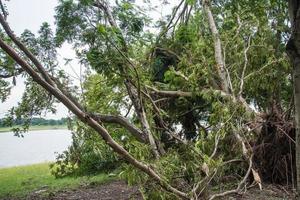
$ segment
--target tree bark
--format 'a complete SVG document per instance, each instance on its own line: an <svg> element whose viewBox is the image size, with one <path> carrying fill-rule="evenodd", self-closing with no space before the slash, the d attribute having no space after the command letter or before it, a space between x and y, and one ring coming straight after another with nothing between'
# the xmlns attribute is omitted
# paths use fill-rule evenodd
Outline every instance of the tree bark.
<svg viewBox="0 0 300 200"><path fill-rule="evenodd" d="M300 198L300 142L300 8L298 0L289 0L289 15L290 17L292 34L286 46L286 49L291 61L293 68L294 101L295 109L295 120L296 140L296 171L297 177L296 175L296 180L298 199Z"/></svg>
<svg viewBox="0 0 300 200"><path fill-rule="evenodd" d="M89 115L100 122L107 123L111 123L118 124L126 129L139 141L143 143L148 143L148 140L146 135L138 128L132 124L125 118L122 116L107 115L99 114L95 114L93 113Z"/></svg>
<svg viewBox="0 0 300 200"><path fill-rule="evenodd" d="M294 95L295 115L295 121L296 139L296 181L298 197L299 199L300 191L300 58L298 55L294 60L294 68L293 72L294 84Z"/></svg>
<svg viewBox="0 0 300 200"><path fill-rule="evenodd" d="M220 89L229 94L232 92L230 87L231 83L229 79L229 75L226 69L226 68L222 52L222 48L220 36L213 15L210 8L210 1L208 0L203 0L203 6L207 16L209 27L213 37L214 43L215 60L217 65L217 67L216 67L220 81Z"/></svg>

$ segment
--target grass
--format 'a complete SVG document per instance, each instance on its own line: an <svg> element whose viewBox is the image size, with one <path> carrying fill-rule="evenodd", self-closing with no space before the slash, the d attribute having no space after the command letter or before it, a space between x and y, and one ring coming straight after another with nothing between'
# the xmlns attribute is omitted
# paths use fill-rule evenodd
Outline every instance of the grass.
<svg viewBox="0 0 300 200"><path fill-rule="evenodd" d="M45 126L47 125L37 125L33 126L30 126L29 130L47 130L62 129L67 129L67 125L57 125L53 126L49 125ZM0 133L3 132L8 132L12 131L12 128L18 128L16 127L0 127Z"/></svg>
<svg viewBox="0 0 300 200"><path fill-rule="evenodd" d="M0 169L0 199L10 197L23 197L34 191L45 190L47 194L54 192L64 189L69 189L76 188L83 185L96 184L100 184L105 183L114 179L115 178L106 174L100 174L92 176L70 177L61 178L57 179L50 174L49 163L45 163L41 164L17 167Z"/></svg>

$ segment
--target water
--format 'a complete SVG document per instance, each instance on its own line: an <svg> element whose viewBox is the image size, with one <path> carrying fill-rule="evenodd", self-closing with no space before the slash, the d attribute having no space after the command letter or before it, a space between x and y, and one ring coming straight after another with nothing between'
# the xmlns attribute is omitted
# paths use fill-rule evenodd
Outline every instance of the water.
<svg viewBox="0 0 300 200"><path fill-rule="evenodd" d="M24 134L24 138L15 137L12 132L0 133L0 168L7 167L25 165L45 162L54 161L57 154L54 152L60 153L67 149L70 144L71 146L71 134L69 130L42 130L38 131L31 131L28 133Z"/></svg>

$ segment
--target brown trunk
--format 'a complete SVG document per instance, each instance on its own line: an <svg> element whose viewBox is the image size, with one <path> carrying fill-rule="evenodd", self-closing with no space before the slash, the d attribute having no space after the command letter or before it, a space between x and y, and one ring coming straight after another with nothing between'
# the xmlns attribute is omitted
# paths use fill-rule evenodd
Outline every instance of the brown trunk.
<svg viewBox="0 0 300 200"><path fill-rule="evenodd" d="M295 59L295 63L297 63L298 64L294 66L293 74L294 80L294 96L295 114L295 120L296 140L296 171L297 177L296 181L297 187L297 193L300 194L300 58L299 56Z"/></svg>
<svg viewBox="0 0 300 200"><path fill-rule="evenodd" d="M298 198L299 200L300 188L300 8L298 0L290 0L288 1L289 5L289 11L290 19L292 27L292 33L290 39L287 44L286 49L287 47L287 52L290 58L293 69L294 91L295 118L296 140L296 151L295 155L296 159L296 175L297 173L296 180Z"/></svg>

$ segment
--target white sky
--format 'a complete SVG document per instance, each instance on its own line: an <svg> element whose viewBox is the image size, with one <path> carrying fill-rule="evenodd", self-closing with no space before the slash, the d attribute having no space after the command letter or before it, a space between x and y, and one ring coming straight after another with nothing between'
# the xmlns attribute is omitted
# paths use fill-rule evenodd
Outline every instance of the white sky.
<svg viewBox="0 0 300 200"><path fill-rule="evenodd" d="M36 34L40 27L43 22L48 22L54 28L54 9L57 4L57 0L12 0L7 3L9 14L8 21L13 31L15 31L16 35L20 35L25 29L29 29L31 31ZM21 98L24 89L24 85L22 79L18 77L17 82L17 86L12 89L11 95L7 101L3 103L0 103L0 118L4 116L8 109L12 107L17 105L17 103ZM55 115L47 114L46 118L54 118L56 119L67 116L67 109L62 105L58 105L58 111ZM69 48L59 52L62 54L67 54L62 56L69 56L73 51Z"/></svg>
<svg viewBox="0 0 300 200"><path fill-rule="evenodd" d="M44 22L48 22L54 29L54 15L55 13L54 8L57 6L58 2L57 0L10 0L7 4L9 13L8 21L12 29L19 36L25 29L29 29L32 32L36 34L40 26ZM12 106L16 106L22 95L24 89L24 85L22 79L18 78L17 81L17 86L12 89L11 95L7 101L3 103L0 103L0 118L4 116L8 109L12 107ZM172 5L165 6L160 6L160 0L152 0L151 2L155 6L157 6L157 11L150 14L152 18L159 19L163 15L170 14ZM63 58L73 58L76 56L72 50L71 46L66 44L58 51L59 55L59 60L63 63ZM42 117L57 119L67 116L67 110L61 103L57 108L57 114L48 114ZM79 71L80 66L74 61L72 64L73 68L77 71ZM63 67L68 73L74 76L73 71L68 67ZM170 0L173 5L179 0ZM142 0L137 0L137 2L142 2Z"/></svg>

